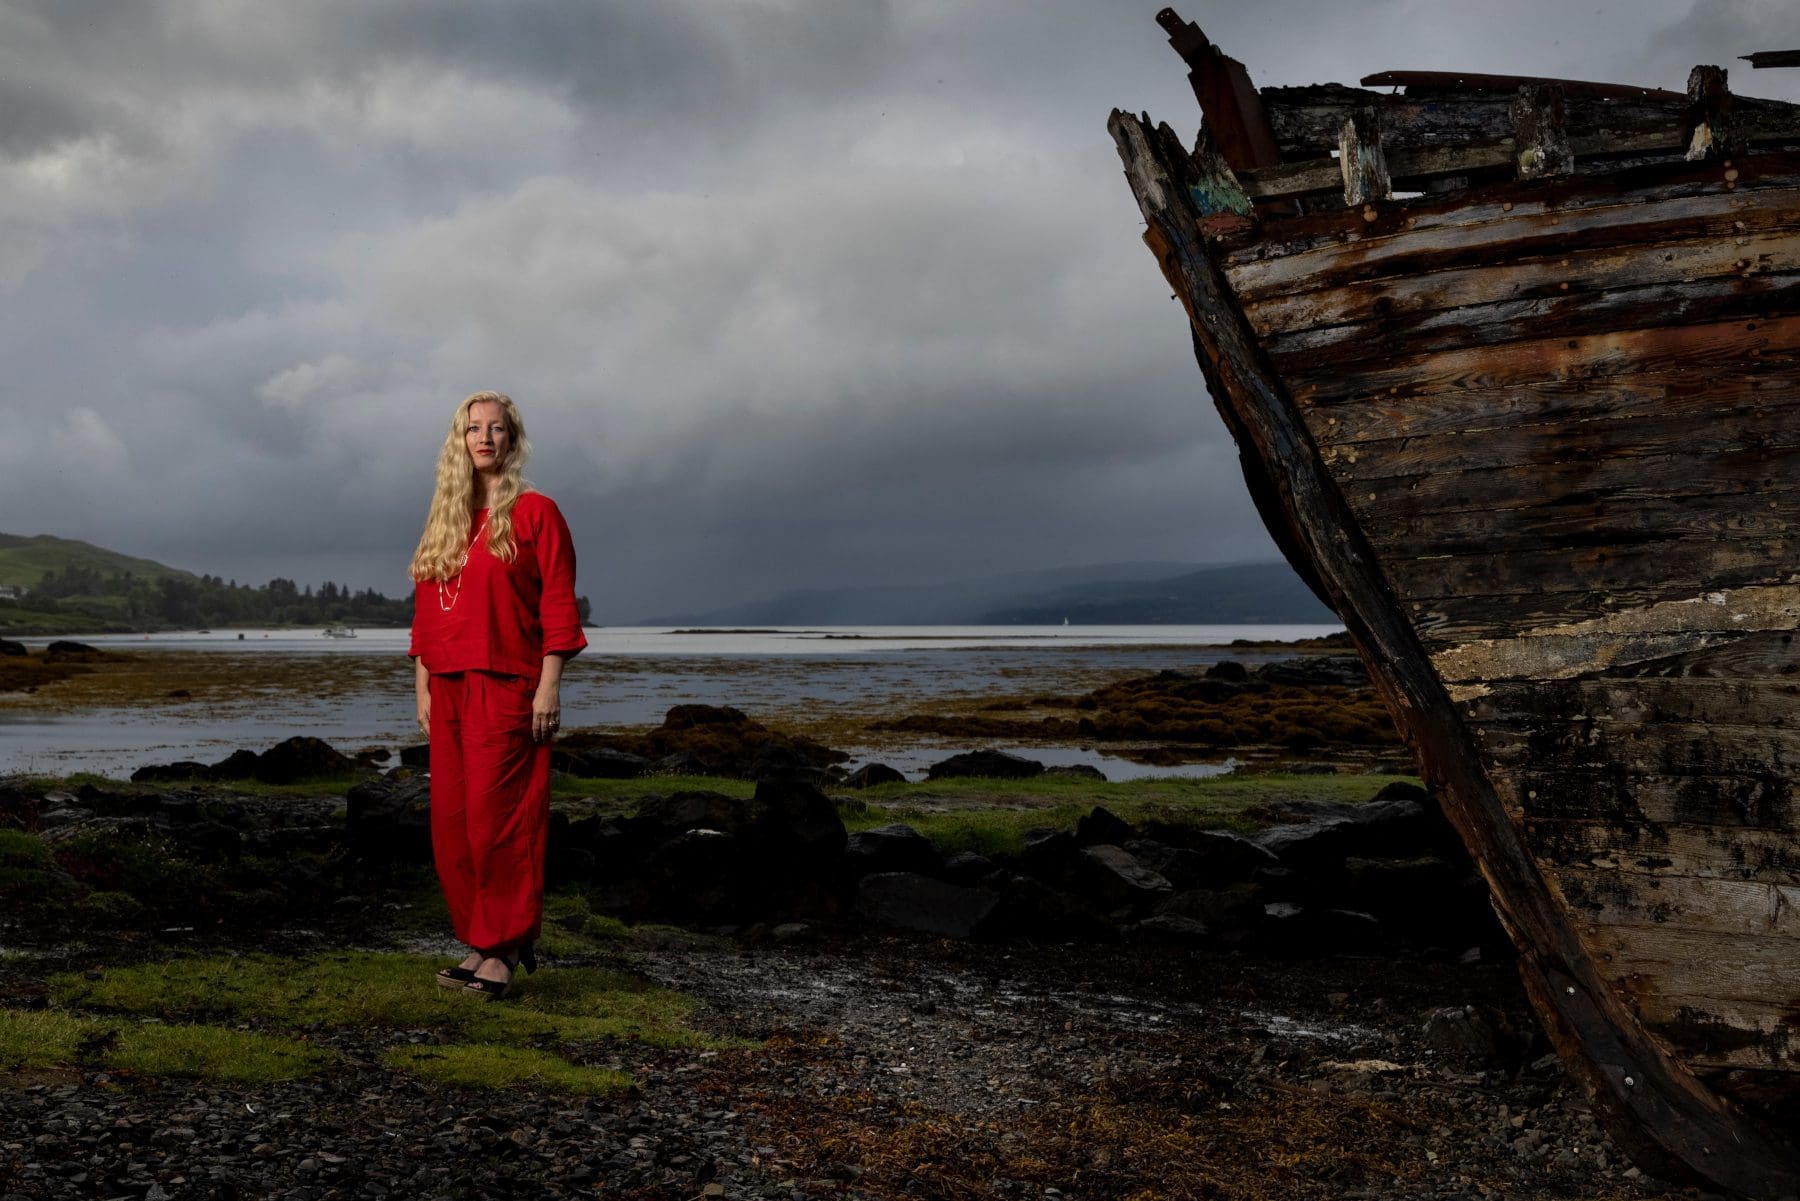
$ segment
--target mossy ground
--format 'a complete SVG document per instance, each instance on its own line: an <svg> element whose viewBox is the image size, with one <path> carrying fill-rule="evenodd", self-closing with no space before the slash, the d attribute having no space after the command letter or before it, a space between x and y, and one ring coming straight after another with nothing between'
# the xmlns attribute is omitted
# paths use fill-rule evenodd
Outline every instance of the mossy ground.
<svg viewBox="0 0 1800 1201"><path fill-rule="evenodd" d="M83 1068L151 1076L181 1076L250 1083L285 1080L329 1070L340 1061L341 1044L376 1045L381 1061L394 1070L462 1087L532 1087L580 1093L613 1092L631 1085L629 1074L580 1062L603 1047L716 1049L746 1044L707 1033L691 1024L692 999L619 971L578 964L521 976L505 1003L489 1003L437 986L433 977L447 957L358 951L294 956L262 954L196 956L53 975L47 982L46 1009L0 1009L0 1065L13 1070Z"/></svg>
<svg viewBox="0 0 1800 1201"><path fill-rule="evenodd" d="M1071 830L1082 816L1101 806L1134 825L1152 821L1195 828L1249 832L1268 824L1283 803L1301 799L1328 799L1355 803L1368 800L1390 782L1416 782L1415 778L1390 775L1293 775L1273 774L1200 778L1151 778L1118 782L1101 782L1061 776L1044 776L1026 780L960 779L881 785L858 794L863 807L844 812L845 826L853 831L902 821L949 851L968 850L986 854L1019 852L1024 831L1037 827Z"/></svg>

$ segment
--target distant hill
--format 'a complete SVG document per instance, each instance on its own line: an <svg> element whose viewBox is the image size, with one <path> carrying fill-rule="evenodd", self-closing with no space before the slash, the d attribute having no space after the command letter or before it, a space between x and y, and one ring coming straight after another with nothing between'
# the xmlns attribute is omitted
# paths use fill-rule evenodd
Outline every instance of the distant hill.
<svg viewBox="0 0 1800 1201"><path fill-rule="evenodd" d="M0 584L23 590L19 598L0 596L0 636L25 636L233 627L334 625L404 627L411 620L412 594L391 600L367 588L360 593L328 581L316 589L280 577L255 586L192 573L71 539L0 534Z"/></svg>
<svg viewBox="0 0 1800 1201"><path fill-rule="evenodd" d="M1212 567L1166 562L1137 562L1096 565L955 581L938 585L795 590L775 597L708 610L645 618L642 625L705 626L1052 624L1142 624L1333 623L1338 619L1311 594L1284 562Z"/></svg>
<svg viewBox="0 0 1800 1201"><path fill-rule="evenodd" d="M128 573L140 579L159 581L164 578L195 579L194 574L150 560L129 556L82 541L45 535L25 536L0 533L0 585L10 585L27 589L34 587L42 580L47 570L62 574L73 568L108 578Z"/></svg>
<svg viewBox="0 0 1800 1201"><path fill-rule="evenodd" d="M1338 622L1337 616L1314 596L1285 562L1205 568L1161 580L1096 582L1060 589L1029 602L993 609L982 615L977 623L997 625L1082 624L1322 624Z"/></svg>

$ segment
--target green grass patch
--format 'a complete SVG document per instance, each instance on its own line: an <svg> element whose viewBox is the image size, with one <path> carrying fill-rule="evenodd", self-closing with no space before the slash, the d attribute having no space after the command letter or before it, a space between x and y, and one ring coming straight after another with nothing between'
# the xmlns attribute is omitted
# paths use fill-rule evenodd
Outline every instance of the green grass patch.
<svg viewBox="0 0 1800 1201"><path fill-rule="evenodd" d="M1251 832L1268 824L1261 812L1287 802L1316 799L1361 803L1392 782L1418 783L1415 777L1384 775L1232 775L1203 778L1158 778L1106 783L1054 775L1014 781L977 778L883 785L862 792L865 811L844 813L845 826L852 831L898 822L908 824L947 851L973 851L984 854L1019 853L1024 831L1038 827L1072 829L1079 818L1100 805L1133 825L1156 821L1196 828Z"/></svg>
<svg viewBox="0 0 1800 1201"><path fill-rule="evenodd" d="M559 775L552 778L552 797L561 799L588 798L607 804L635 802L652 795L668 795L683 791L708 791L746 799L754 794L756 786L753 781L730 777L681 775L651 776L628 779L596 779Z"/></svg>
<svg viewBox="0 0 1800 1201"><path fill-rule="evenodd" d="M551 1053L525 1048L456 1044L439 1046L410 1046L391 1048L382 1055L389 1066L440 1084L467 1087L494 1088L529 1086L576 1094L599 1095L624 1091L632 1086L632 1077L621 1071L575 1065Z"/></svg>
<svg viewBox="0 0 1800 1201"><path fill-rule="evenodd" d="M284 1036L206 1026L84 1017L61 1010L24 1011L0 1009L0 1065L16 1069L79 1065L158 1076L184 1076L236 1082L266 1082L288 1080L316 1073L336 1057L330 1052Z"/></svg>
<svg viewBox="0 0 1800 1201"><path fill-rule="evenodd" d="M563 892L546 896L544 922L537 943L538 952L557 958L571 958L604 950L633 939L632 928L616 918L592 913L587 896L581 893Z"/></svg>
<svg viewBox="0 0 1800 1201"><path fill-rule="evenodd" d="M505 1004L486 1004L435 985L433 976L446 962L438 957L353 952L293 959L259 955L186 959L105 970L97 981L71 972L50 979L52 999L65 1006L156 1016L167 1020L248 1019L291 1029L344 1027L398 1030L433 1029L456 1041L523 1045L545 1040L627 1039L661 1047L712 1047L726 1044L683 1024L694 1005L689 998L624 974L592 968L560 968L535 976L521 974Z"/></svg>
<svg viewBox="0 0 1800 1201"><path fill-rule="evenodd" d="M433 1031L443 1045L398 1047L385 1054L389 1065L446 1084L492 1087L527 1085L578 1093L605 1093L631 1085L625 1073L580 1067L542 1049L545 1044L616 1040L658 1048L721 1048L748 1044L707 1034L686 1024L695 1002L630 975L593 968L563 968L520 978L504 1003L492 1004L435 985L434 972L447 964L439 957L358 952L290 959L264 955L206 957L109 969L94 979L72 972L51 977L49 991L58 1008L39 1013L0 1011L0 1065L43 1067L74 1063L105 1066L152 1075L191 1075L223 1080L281 1080L319 1070L331 1057L287 1036L322 1030ZM274 1027L279 1034L223 1028L220 1022L248 1022Z"/></svg>

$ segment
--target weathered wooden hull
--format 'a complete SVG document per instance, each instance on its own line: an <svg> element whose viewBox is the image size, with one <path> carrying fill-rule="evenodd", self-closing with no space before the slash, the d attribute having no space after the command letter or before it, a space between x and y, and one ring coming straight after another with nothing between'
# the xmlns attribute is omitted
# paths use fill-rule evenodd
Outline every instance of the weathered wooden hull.
<svg viewBox="0 0 1800 1201"><path fill-rule="evenodd" d="M1146 120L1115 112L1112 127L1149 228L1145 236L1190 316L1200 363L1279 543L1346 620L1395 717L1489 882L1545 1026L1639 1162L1753 1198L1800 1196L1800 641L1800 155L1782 152L1474 187L1454 194L1244 221L1209 211L1207 169Z"/></svg>

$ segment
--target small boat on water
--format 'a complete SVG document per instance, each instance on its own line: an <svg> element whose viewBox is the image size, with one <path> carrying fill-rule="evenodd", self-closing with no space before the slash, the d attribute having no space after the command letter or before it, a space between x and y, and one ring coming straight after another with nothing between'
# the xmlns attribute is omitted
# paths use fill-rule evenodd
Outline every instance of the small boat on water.
<svg viewBox="0 0 1800 1201"><path fill-rule="evenodd" d="M357 638L356 629L344 626L331 626L325 628L322 632L325 637L348 639Z"/></svg>
<svg viewBox="0 0 1800 1201"><path fill-rule="evenodd" d="M1125 111L1109 121L1156 260L1187 313L1203 377L1238 446L1252 497L1291 563L1345 621L1395 719L1488 882L1542 1023L1622 1145L1643 1167L1750 1199L1800 1196L1800 543L1800 106L1734 95L1723 68L1695 67L1683 92L1568 80L1399 71L1344 85L1261 89L1197 28L1167 9L1157 17L1186 63L1205 118L1196 143ZM1800 51L1752 54L1753 66L1800 66Z"/></svg>

